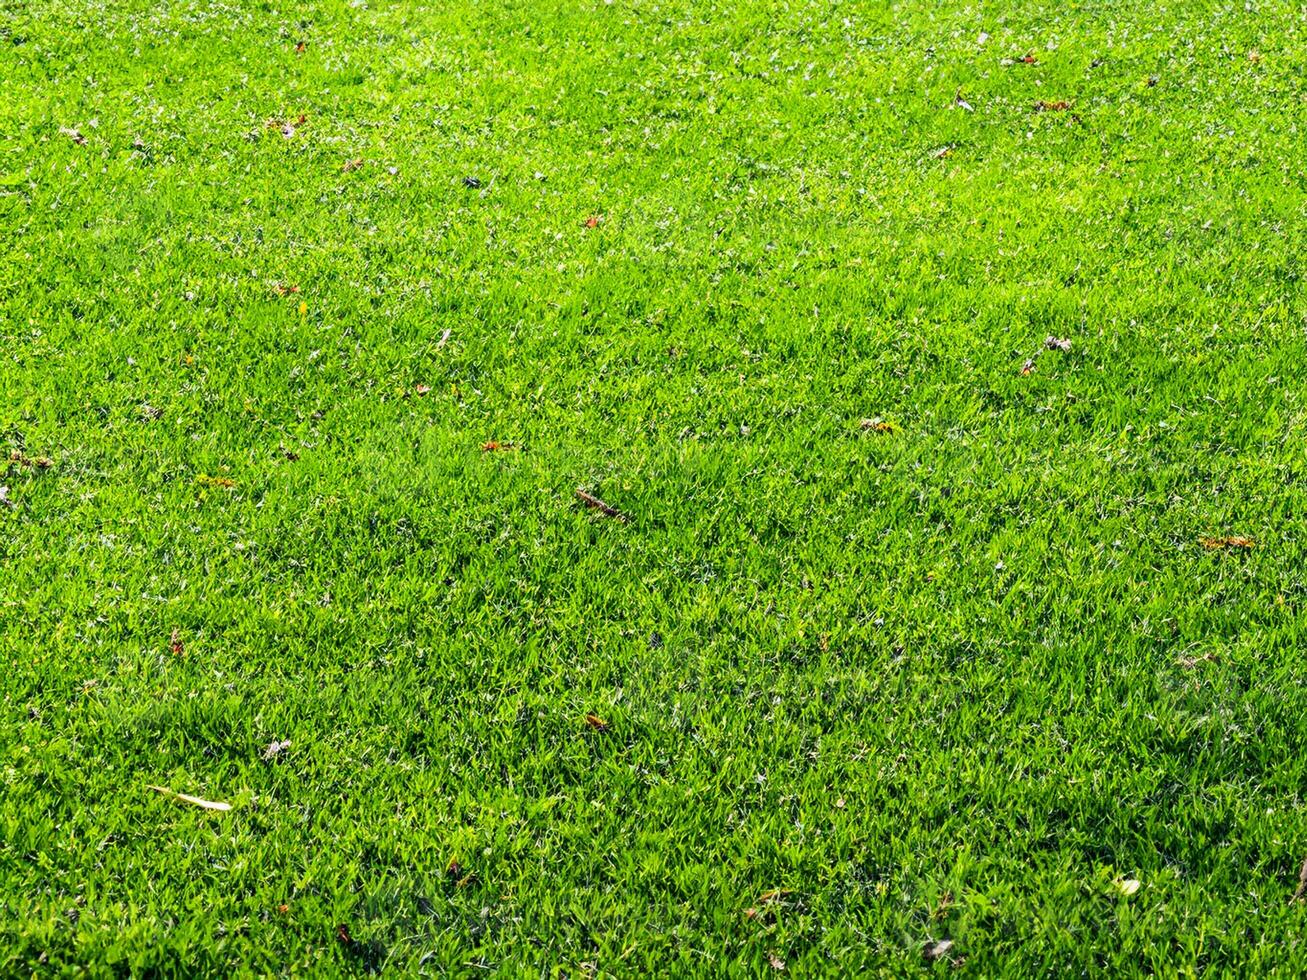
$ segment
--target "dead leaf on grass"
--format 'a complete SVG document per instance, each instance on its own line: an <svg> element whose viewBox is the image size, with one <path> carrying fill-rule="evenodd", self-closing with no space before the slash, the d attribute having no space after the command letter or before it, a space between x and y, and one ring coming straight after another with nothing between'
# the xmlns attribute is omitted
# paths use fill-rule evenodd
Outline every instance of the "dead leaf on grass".
<svg viewBox="0 0 1307 980"><path fill-rule="evenodd" d="M342 173L349 173L362 167L364 163L364 159L361 157L348 160L342 165Z"/></svg>
<svg viewBox="0 0 1307 980"><path fill-rule="evenodd" d="M587 726L591 729L602 732L610 730L610 723L593 713L587 713L584 719Z"/></svg>
<svg viewBox="0 0 1307 980"><path fill-rule="evenodd" d="M574 493L586 506L599 511L607 516L612 517L624 523L628 522L628 517L616 508L578 487Z"/></svg>
<svg viewBox="0 0 1307 980"><path fill-rule="evenodd" d="M1290 901L1292 904L1301 901L1307 892L1307 859L1304 859L1300 872L1298 885Z"/></svg>
<svg viewBox="0 0 1307 980"><path fill-rule="evenodd" d="M170 649L173 654L177 656L184 656L184 646L179 629L173 629L170 638Z"/></svg>
<svg viewBox="0 0 1307 980"><path fill-rule="evenodd" d="M481 448L483 452L504 451L516 450L518 447L514 444L510 442L501 442L492 440L482 444Z"/></svg>
<svg viewBox="0 0 1307 980"><path fill-rule="evenodd" d="M1201 544L1208 550L1237 549L1252 549L1256 543L1250 538L1242 536L1226 536L1212 537L1204 536L1199 539Z"/></svg>
<svg viewBox="0 0 1307 980"><path fill-rule="evenodd" d="M1060 100L1050 101L1040 99L1035 104L1035 112L1060 112L1069 110L1072 104L1066 100Z"/></svg>
<svg viewBox="0 0 1307 980"><path fill-rule="evenodd" d="M602 220L602 215L589 215L584 222L584 227L591 229L598 227Z"/></svg>
<svg viewBox="0 0 1307 980"><path fill-rule="evenodd" d="M48 457L43 456L33 457L28 456L19 450L12 450L9 457L9 463L22 467L40 469L44 470L50 468L53 464L53 460Z"/></svg>
<svg viewBox="0 0 1307 980"><path fill-rule="evenodd" d="M866 431L871 431L883 434L891 434L898 431L898 426L877 416L878 417L865 418L860 421L860 428Z"/></svg>
<svg viewBox="0 0 1307 980"><path fill-rule="evenodd" d="M943 939L928 944L923 951L923 954L928 961L936 961L946 956L952 948L954 941L947 939Z"/></svg>

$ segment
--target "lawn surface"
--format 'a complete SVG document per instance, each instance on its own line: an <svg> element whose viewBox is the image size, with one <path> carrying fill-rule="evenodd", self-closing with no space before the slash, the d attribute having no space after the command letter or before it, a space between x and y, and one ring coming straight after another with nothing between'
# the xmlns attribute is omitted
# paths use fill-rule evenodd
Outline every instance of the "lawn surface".
<svg viewBox="0 0 1307 980"><path fill-rule="evenodd" d="M688 0L453 4L0 0L0 678L0 973L564 975L1304 973L1306 903L1291 903L1307 848L1307 370L1307 15L1300 3L706 4ZM149 787L232 804L211 812ZM584 506L581 487L630 519Z"/></svg>

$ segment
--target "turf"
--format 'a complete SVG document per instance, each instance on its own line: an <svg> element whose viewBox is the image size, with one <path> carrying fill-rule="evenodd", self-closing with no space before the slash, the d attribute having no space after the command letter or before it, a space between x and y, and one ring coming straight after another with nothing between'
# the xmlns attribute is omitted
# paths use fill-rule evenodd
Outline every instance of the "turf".
<svg viewBox="0 0 1307 980"><path fill-rule="evenodd" d="M178 975L415 973L438 975L1303 974L1306 904L1291 902L1307 847L1305 314L1307 16L1299 3L705 4L687 0L460 4L2 0L0 8L0 442L0 973ZM232 804L211 812L149 787ZM620 510L626 522L584 505L578 487Z"/></svg>

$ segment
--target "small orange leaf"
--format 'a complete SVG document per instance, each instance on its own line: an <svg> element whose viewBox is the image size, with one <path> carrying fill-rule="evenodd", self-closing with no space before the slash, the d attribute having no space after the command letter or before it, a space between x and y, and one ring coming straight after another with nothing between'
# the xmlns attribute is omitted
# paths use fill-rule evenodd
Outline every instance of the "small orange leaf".
<svg viewBox="0 0 1307 980"><path fill-rule="evenodd" d="M596 228L601 223L602 217L601 215L589 215L584 222L584 226L589 229Z"/></svg>
<svg viewBox="0 0 1307 980"><path fill-rule="evenodd" d="M600 717L592 713L585 714L585 723L591 728L598 731L608 731L610 727L609 723Z"/></svg>
<svg viewBox="0 0 1307 980"><path fill-rule="evenodd" d="M1041 99L1035 103L1035 111L1040 112L1057 112L1069 110L1071 107L1071 102L1064 100L1049 101Z"/></svg>
<svg viewBox="0 0 1307 980"><path fill-rule="evenodd" d="M1027 54L1018 59L1021 63L1030 64L1037 64L1039 59L1031 53L1027 53Z"/></svg>
<svg viewBox="0 0 1307 980"><path fill-rule="evenodd" d="M303 41L299 41L295 46L295 54L302 54L306 49L306 43Z"/></svg>

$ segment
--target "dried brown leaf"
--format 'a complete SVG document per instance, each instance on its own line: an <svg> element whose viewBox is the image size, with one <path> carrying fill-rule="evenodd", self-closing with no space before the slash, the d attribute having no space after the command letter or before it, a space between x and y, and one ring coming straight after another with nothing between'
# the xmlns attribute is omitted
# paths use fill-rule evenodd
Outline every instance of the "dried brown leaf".
<svg viewBox="0 0 1307 980"><path fill-rule="evenodd" d="M930 961L935 961L947 955L953 946L952 940L944 939L927 944L923 952L925 958Z"/></svg>
<svg viewBox="0 0 1307 980"><path fill-rule="evenodd" d="M592 713L587 713L584 719L587 726L594 730L602 732L610 730L610 724L599 716Z"/></svg>
<svg viewBox="0 0 1307 980"><path fill-rule="evenodd" d="M1234 549L1252 549L1256 543L1250 538L1242 536L1230 536L1210 537L1204 536L1199 539L1201 544L1209 550Z"/></svg>
<svg viewBox="0 0 1307 980"><path fill-rule="evenodd" d="M48 457L43 456L33 457L28 456L19 450L12 450L9 457L9 462L15 465L28 468L47 469L53 465L53 461Z"/></svg>
<svg viewBox="0 0 1307 980"><path fill-rule="evenodd" d="M602 500L577 487L575 494L586 506L599 511L607 516L612 517L624 523L628 522L628 517L623 513Z"/></svg>

